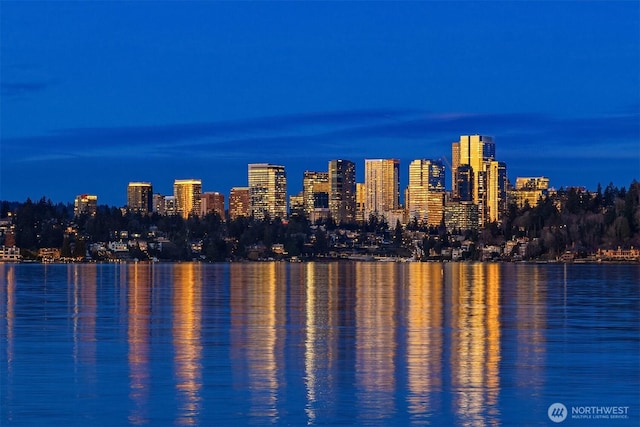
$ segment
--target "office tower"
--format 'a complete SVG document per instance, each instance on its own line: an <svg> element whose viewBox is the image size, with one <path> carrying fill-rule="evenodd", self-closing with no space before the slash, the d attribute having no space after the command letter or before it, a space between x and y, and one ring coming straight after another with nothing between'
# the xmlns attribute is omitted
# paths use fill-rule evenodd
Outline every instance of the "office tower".
<svg viewBox="0 0 640 427"><path fill-rule="evenodd" d="M482 198L482 187L478 182L482 179L481 174L485 169L486 163L495 159L495 144L492 137L488 136L474 135L462 135L458 144L457 151L459 152L458 159L453 161L458 166L463 165L467 165L471 166L474 175L473 194L473 202L478 203ZM456 146L452 144L452 156L455 154Z"/></svg>
<svg viewBox="0 0 640 427"><path fill-rule="evenodd" d="M183 180L174 180L174 186L175 208L176 213L186 219L192 214L195 215L200 215L200 208L202 188L201 180L197 179L185 179Z"/></svg>
<svg viewBox="0 0 640 427"><path fill-rule="evenodd" d="M205 216L209 214L217 213L223 221L226 218L225 211L225 204L224 195L218 192L206 192L201 195L201 216Z"/></svg>
<svg viewBox="0 0 640 427"><path fill-rule="evenodd" d="M304 204L304 198L303 191L301 191L296 195L291 195L289 198L289 213L291 216L296 215L305 215Z"/></svg>
<svg viewBox="0 0 640 427"><path fill-rule="evenodd" d="M459 142L452 144L452 156L456 155L457 159L452 160L457 166L454 172L454 198L460 199L461 191L460 184L471 182L472 201L479 206L479 222L482 227L493 218L500 218L496 206L501 204L496 202L499 197L495 191L489 206L489 188L496 184L490 179L500 180L496 174L500 168L496 165L491 176L491 162L495 161L495 144L492 137L477 135L462 135ZM460 168L466 164L472 169ZM466 180L470 173L472 177L471 181ZM463 173L468 174L464 177L458 176Z"/></svg>
<svg viewBox="0 0 640 427"><path fill-rule="evenodd" d="M275 165L264 163L258 164L248 164L248 171L249 192L250 204L250 214L255 218L261 220L268 216L272 219L278 217L282 219L286 218L287 209L286 198L286 175L284 166Z"/></svg>
<svg viewBox="0 0 640 427"><path fill-rule="evenodd" d="M157 193L153 195L153 212L158 214L160 215L164 215L166 214L165 207L165 196Z"/></svg>
<svg viewBox="0 0 640 427"><path fill-rule="evenodd" d="M473 201L474 187L474 177L473 170L470 165L467 164L463 165L459 165L455 171L456 173L454 174L456 185L457 192L454 198L463 201Z"/></svg>
<svg viewBox="0 0 640 427"><path fill-rule="evenodd" d="M328 202L329 186L329 176L328 172L317 172L305 171L303 175L303 191L304 211L308 219L310 219L315 208L329 208ZM317 204L327 198L327 205ZM325 196L320 196L322 194Z"/></svg>
<svg viewBox="0 0 640 427"><path fill-rule="evenodd" d="M492 161L488 163L487 174L487 185L486 208L487 206L486 219L490 222L499 221L503 213L505 213L507 208L507 199L506 194L507 186L506 165L504 162Z"/></svg>
<svg viewBox="0 0 640 427"><path fill-rule="evenodd" d="M365 189L366 193L365 212L365 221L372 215L381 216L388 212L398 209L399 205L399 160L395 159L365 159Z"/></svg>
<svg viewBox="0 0 640 427"><path fill-rule="evenodd" d="M229 218L233 220L241 216L248 217L250 216L250 208L249 187L235 187L231 189L229 199Z"/></svg>
<svg viewBox="0 0 640 427"><path fill-rule="evenodd" d="M457 170L460 165L460 142L452 142L452 150L451 169L452 191L453 198L458 198L459 196L458 183L456 173Z"/></svg>
<svg viewBox="0 0 640 427"><path fill-rule="evenodd" d="M440 160L419 159L411 162L409 166L409 182L406 193L406 205L410 221L415 219L420 223L437 226L441 224L443 211L445 184L445 166Z"/></svg>
<svg viewBox="0 0 640 427"><path fill-rule="evenodd" d="M165 211L164 214L168 216L176 215L178 214L177 209L176 197L172 195L170 196L165 196L164 199L164 207Z"/></svg>
<svg viewBox="0 0 640 427"><path fill-rule="evenodd" d="M356 222L362 224L365 220L366 191L365 184L363 183L356 183L356 205L355 218Z"/></svg>
<svg viewBox="0 0 640 427"><path fill-rule="evenodd" d="M516 182L515 189L510 192L510 199L520 208L524 207L527 203L531 207L537 206L539 200L547 194L549 187L549 178L545 177L517 177Z"/></svg>
<svg viewBox="0 0 640 427"><path fill-rule="evenodd" d="M515 189L518 190L524 189L529 190L548 190L549 186L549 177L517 177L516 182Z"/></svg>
<svg viewBox="0 0 640 427"><path fill-rule="evenodd" d="M147 214L153 212L153 189L151 183L145 182L129 182L127 190L127 208L131 211Z"/></svg>
<svg viewBox="0 0 640 427"><path fill-rule="evenodd" d="M94 195L82 194L76 197L74 201L74 215L77 216L84 214L95 215L97 211L97 202L98 196Z"/></svg>
<svg viewBox="0 0 640 427"><path fill-rule="evenodd" d="M444 220L445 226L450 232L454 229L466 230L473 229L477 229L479 225L479 216L478 205L468 201L453 201L445 203L444 212Z"/></svg>
<svg viewBox="0 0 640 427"><path fill-rule="evenodd" d="M356 192L355 169L355 164L348 160L337 159L329 161L328 168L330 186L329 199L329 207L331 216L336 223L352 223L356 221Z"/></svg>

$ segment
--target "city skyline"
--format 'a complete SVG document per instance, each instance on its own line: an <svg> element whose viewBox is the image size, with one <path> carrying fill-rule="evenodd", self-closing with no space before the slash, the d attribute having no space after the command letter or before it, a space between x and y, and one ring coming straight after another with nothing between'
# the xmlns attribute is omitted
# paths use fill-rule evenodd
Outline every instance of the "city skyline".
<svg viewBox="0 0 640 427"><path fill-rule="evenodd" d="M342 158L356 161L356 182L364 182L364 158L397 158L401 164L400 189L407 188L407 165L414 159L450 157L450 146L462 134L492 135L499 144L497 158L509 165L508 177L547 175L553 187L608 185L626 186L640 175L640 3L615 2L383 2L241 3L132 3L0 2L0 84L0 199L18 201L46 196L56 202L69 202L78 194L99 194L101 204L125 205L128 182L153 182L155 192L171 195L174 178L197 176L204 184L203 190L229 194L231 187L246 186L246 164L269 162L287 167L289 195L301 192L303 171L324 171L328 160Z"/></svg>

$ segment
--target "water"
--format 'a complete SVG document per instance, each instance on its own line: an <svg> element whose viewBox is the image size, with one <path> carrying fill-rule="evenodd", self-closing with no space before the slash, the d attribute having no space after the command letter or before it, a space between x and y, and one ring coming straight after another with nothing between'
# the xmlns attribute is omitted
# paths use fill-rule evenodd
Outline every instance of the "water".
<svg viewBox="0 0 640 427"><path fill-rule="evenodd" d="M553 402L565 404L567 419L560 425L640 425L640 265L553 265L438 263L335 263L140 264L102 265L0 265L1 346L0 351L0 426L248 425L458 425L462 426L553 425L546 411ZM583 414L592 407L624 414L623 419Z"/></svg>

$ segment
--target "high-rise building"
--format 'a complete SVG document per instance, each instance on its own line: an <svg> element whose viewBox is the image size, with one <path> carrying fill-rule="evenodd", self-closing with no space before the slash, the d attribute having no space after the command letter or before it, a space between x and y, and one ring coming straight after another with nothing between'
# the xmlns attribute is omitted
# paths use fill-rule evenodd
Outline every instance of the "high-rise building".
<svg viewBox="0 0 640 427"><path fill-rule="evenodd" d="M510 192L511 201L515 203L520 208L521 208L528 204L531 208L537 206L539 200L547 194L549 187L549 178L545 177L517 177L516 182L515 189Z"/></svg>
<svg viewBox="0 0 640 427"><path fill-rule="evenodd" d="M355 219L357 223L361 224L365 222L365 216L366 194L366 189L364 183L356 183L356 208Z"/></svg>
<svg viewBox="0 0 640 427"><path fill-rule="evenodd" d="M176 215L178 214L177 209L176 197L173 195L169 196L165 196L164 199L164 210L165 208L164 214L168 216Z"/></svg>
<svg viewBox="0 0 640 427"><path fill-rule="evenodd" d="M450 231L454 229L466 230L469 229L477 229L479 225L479 218L478 205L468 201L453 201L446 203L444 210L444 221L446 228Z"/></svg>
<svg viewBox="0 0 640 427"><path fill-rule="evenodd" d="M507 184L506 165L504 162L490 161L487 170L487 187L486 206L487 210L486 215L486 219L490 222L500 221L502 214L506 212L507 206Z"/></svg>
<svg viewBox="0 0 640 427"><path fill-rule="evenodd" d="M84 214L95 215L97 211L97 202L98 196L94 195L82 194L76 197L74 201L74 215L77 216Z"/></svg>
<svg viewBox="0 0 640 427"><path fill-rule="evenodd" d="M191 215L200 215L200 210L202 187L202 182L198 179L185 179L183 180L174 180L174 192L176 213L186 219Z"/></svg>
<svg viewBox="0 0 640 427"><path fill-rule="evenodd" d="M226 217L225 212L225 204L224 195L218 192L206 192L201 195L201 216L205 216L212 213L217 213L223 221Z"/></svg>
<svg viewBox="0 0 640 427"><path fill-rule="evenodd" d="M303 191L300 191L297 195L293 195L289 196L289 212L291 216L296 215L305 215L304 204L304 200Z"/></svg>
<svg viewBox="0 0 640 427"><path fill-rule="evenodd" d="M454 171L453 199L458 200L471 200L474 204L478 205L479 219L480 226L484 226L489 221L499 221L502 214L506 209L506 189L507 185L506 166L503 162L497 162L495 158L495 144L492 137L477 135L462 135L459 142L452 143L452 156L455 156L452 163L457 165Z"/></svg>
<svg viewBox="0 0 640 427"><path fill-rule="evenodd" d="M305 171L303 175L303 188L304 210L307 218L311 219L313 211L317 208L329 208L328 204L329 186L329 176L328 172L317 172ZM326 206L321 202L327 200Z"/></svg>
<svg viewBox="0 0 640 427"><path fill-rule="evenodd" d="M388 212L397 210L399 206L399 160L395 159L365 159L365 189L366 193L365 214L365 221L370 215L381 216Z"/></svg>
<svg viewBox="0 0 640 427"><path fill-rule="evenodd" d="M474 190L474 176L472 167L467 164L458 166L454 173L455 177L454 182L455 182L456 194L454 198L463 201L473 201Z"/></svg>
<svg viewBox="0 0 640 427"><path fill-rule="evenodd" d="M438 226L441 222L443 209L445 186L445 169L444 164L439 160L419 159L411 162L409 166L409 182L406 193L406 205L410 222L414 219L421 223Z"/></svg>
<svg viewBox="0 0 640 427"><path fill-rule="evenodd" d="M518 190L524 189L529 190L548 190L549 186L549 177L517 177L516 180L515 189Z"/></svg>
<svg viewBox="0 0 640 427"><path fill-rule="evenodd" d="M336 223L352 223L356 221L356 197L355 164L348 160L337 159L329 161L328 170L330 186L329 199L329 204L330 214Z"/></svg>
<svg viewBox="0 0 640 427"><path fill-rule="evenodd" d="M164 215L166 214L165 205L165 196L157 193L153 195L153 212L158 214L160 215Z"/></svg>
<svg viewBox="0 0 640 427"><path fill-rule="evenodd" d="M495 144L493 138L489 136L473 135L462 135L456 147L456 143L452 144L452 158L457 150L459 154L457 160L453 160L452 167L454 162L457 165L455 171L457 170L457 166L463 165L467 165L471 166L474 176L473 193L473 201L479 204L483 197L482 192L483 188L478 182L482 180L481 173L486 170L485 164L495 159ZM453 197L460 197L456 192Z"/></svg>
<svg viewBox="0 0 640 427"><path fill-rule="evenodd" d="M153 189L151 183L145 182L129 182L127 190L127 208L131 211L147 214L153 212Z"/></svg>
<svg viewBox="0 0 640 427"><path fill-rule="evenodd" d="M248 217L250 216L250 210L249 187L235 187L231 189L229 199L229 218L233 220L241 216Z"/></svg>
<svg viewBox="0 0 640 427"><path fill-rule="evenodd" d="M451 170L452 190L452 194L454 198L458 198L458 182L456 174L457 169L460 165L460 142L452 142L452 151Z"/></svg>
<svg viewBox="0 0 640 427"><path fill-rule="evenodd" d="M253 217L257 219L264 219L267 215L271 218L279 217L282 219L286 218L287 209L286 190L286 175L284 166L275 165L264 163L258 164L248 164L248 171L249 192L250 204L250 212Z"/></svg>

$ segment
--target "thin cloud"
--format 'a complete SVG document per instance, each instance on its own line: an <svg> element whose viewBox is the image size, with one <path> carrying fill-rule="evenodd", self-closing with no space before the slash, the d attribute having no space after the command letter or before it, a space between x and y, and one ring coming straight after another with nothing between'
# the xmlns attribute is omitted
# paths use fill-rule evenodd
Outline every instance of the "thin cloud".
<svg viewBox="0 0 640 427"><path fill-rule="evenodd" d="M254 156L296 159L318 155L329 156L388 155L400 157L422 157L435 153L449 155L450 143L461 134L486 134L495 136L498 143L498 157L533 156L561 156L574 155L579 148L583 157L592 148L609 146L620 156L630 156L640 140L640 114L636 112L599 117L567 118L536 114L484 114L454 113L436 114L398 109L377 109L325 112L257 118L243 120L130 127L61 129L48 135L2 139L3 150L13 150L16 160L29 161L52 159L61 152L68 156L88 158L118 157L124 155L134 158L164 157L189 155L215 159L233 158L248 159Z"/></svg>
<svg viewBox="0 0 640 427"><path fill-rule="evenodd" d="M5 97L9 97L13 98L44 91L51 87L55 83L51 82L43 81L34 82L12 82L11 83L5 82L0 85L1 89L1 94Z"/></svg>

